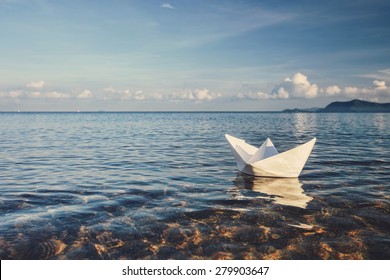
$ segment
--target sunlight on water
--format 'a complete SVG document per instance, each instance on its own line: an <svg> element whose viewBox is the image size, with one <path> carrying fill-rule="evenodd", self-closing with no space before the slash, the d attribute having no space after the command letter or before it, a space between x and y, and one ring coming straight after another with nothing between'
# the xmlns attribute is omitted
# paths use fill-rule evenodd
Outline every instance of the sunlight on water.
<svg viewBox="0 0 390 280"><path fill-rule="evenodd" d="M0 259L290 259L389 259L390 195L389 191L390 173L390 118L385 114L186 113L0 113L0 120L0 216ZM299 179L254 178L237 172L234 159L224 136L225 132L244 139L253 145L260 144L269 136L280 151L286 151L317 136L317 143Z"/></svg>

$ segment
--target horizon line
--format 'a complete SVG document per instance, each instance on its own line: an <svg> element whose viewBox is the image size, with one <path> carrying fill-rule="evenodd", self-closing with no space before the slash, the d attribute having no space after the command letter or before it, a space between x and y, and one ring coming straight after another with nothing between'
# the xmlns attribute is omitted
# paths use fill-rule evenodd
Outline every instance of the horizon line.
<svg viewBox="0 0 390 280"><path fill-rule="evenodd" d="M128 111L122 110L114 111L98 110L84 111L80 110L72 111L60 111L62 110L54 111L44 111L46 110L41 111L37 110L29 111L18 110L16 111L0 111L0 113L273 113L284 112L282 111L260 111L246 110L248 111L242 110L217 110L213 111L209 110L187 110L189 111L181 110L150 110Z"/></svg>

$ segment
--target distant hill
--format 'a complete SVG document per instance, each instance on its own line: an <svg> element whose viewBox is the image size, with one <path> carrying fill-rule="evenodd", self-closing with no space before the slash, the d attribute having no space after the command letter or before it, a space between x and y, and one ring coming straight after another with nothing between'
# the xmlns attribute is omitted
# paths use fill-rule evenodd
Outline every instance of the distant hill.
<svg viewBox="0 0 390 280"><path fill-rule="evenodd" d="M294 108L296 109L286 109L281 112L290 113L299 113L303 112L307 113L320 112L318 111L323 110L323 108L314 108L304 109L300 109Z"/></svg>
<svg viewBox="0 0 390 280"><path fill-rule="evenodd" d="M325 112L390 112L390 103L381 103L371 102L355 99L355 100L344 102L333 102L328 105L323 109L320 111Z"/></svg>
<svg viewBox="0 0 390 280"><path fill-rule="evenodd" d="M382 103L370 102L356 99L351 101L341 102L333 102L328 105L324 108L300 109L287 109L283 111L288 113L305 112L322 112L326 113L331 112L341 112L345 113L352 112L367 112L371 113L380 112L390 113L390 103Z"/></svg>

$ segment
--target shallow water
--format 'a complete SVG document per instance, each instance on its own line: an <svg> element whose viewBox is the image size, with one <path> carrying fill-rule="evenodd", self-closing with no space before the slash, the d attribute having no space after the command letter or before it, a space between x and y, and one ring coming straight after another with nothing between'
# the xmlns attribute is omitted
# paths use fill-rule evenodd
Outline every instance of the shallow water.
<svg viewBox="0 0 390 280"><path fill-rule="evenodd" d="M0 113L0 259L307 259L390 259L390 114L309 114L255 113ZM299 179L254 178L237 172L233 156L224 137L225 132L244 139L254 145L259 145L269 136L279 151L285 151L314 137L318 139L311 156Z"/></svg>

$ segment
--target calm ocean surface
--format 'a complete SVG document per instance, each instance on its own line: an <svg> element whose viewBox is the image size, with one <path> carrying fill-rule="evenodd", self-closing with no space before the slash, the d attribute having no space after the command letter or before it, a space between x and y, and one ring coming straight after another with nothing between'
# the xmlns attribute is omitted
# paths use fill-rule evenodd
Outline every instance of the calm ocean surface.
<svg viewBox="0 0 390 280"><path fill-rule="evenodd" d="M0 113L0 259L355 259L390 259L390 114L185 113ZM224 136L226 132L258 147L269 136L279 151L284 151L317 137L317 143L299 179L254 178L237 172L234 159Z"/></svg>

